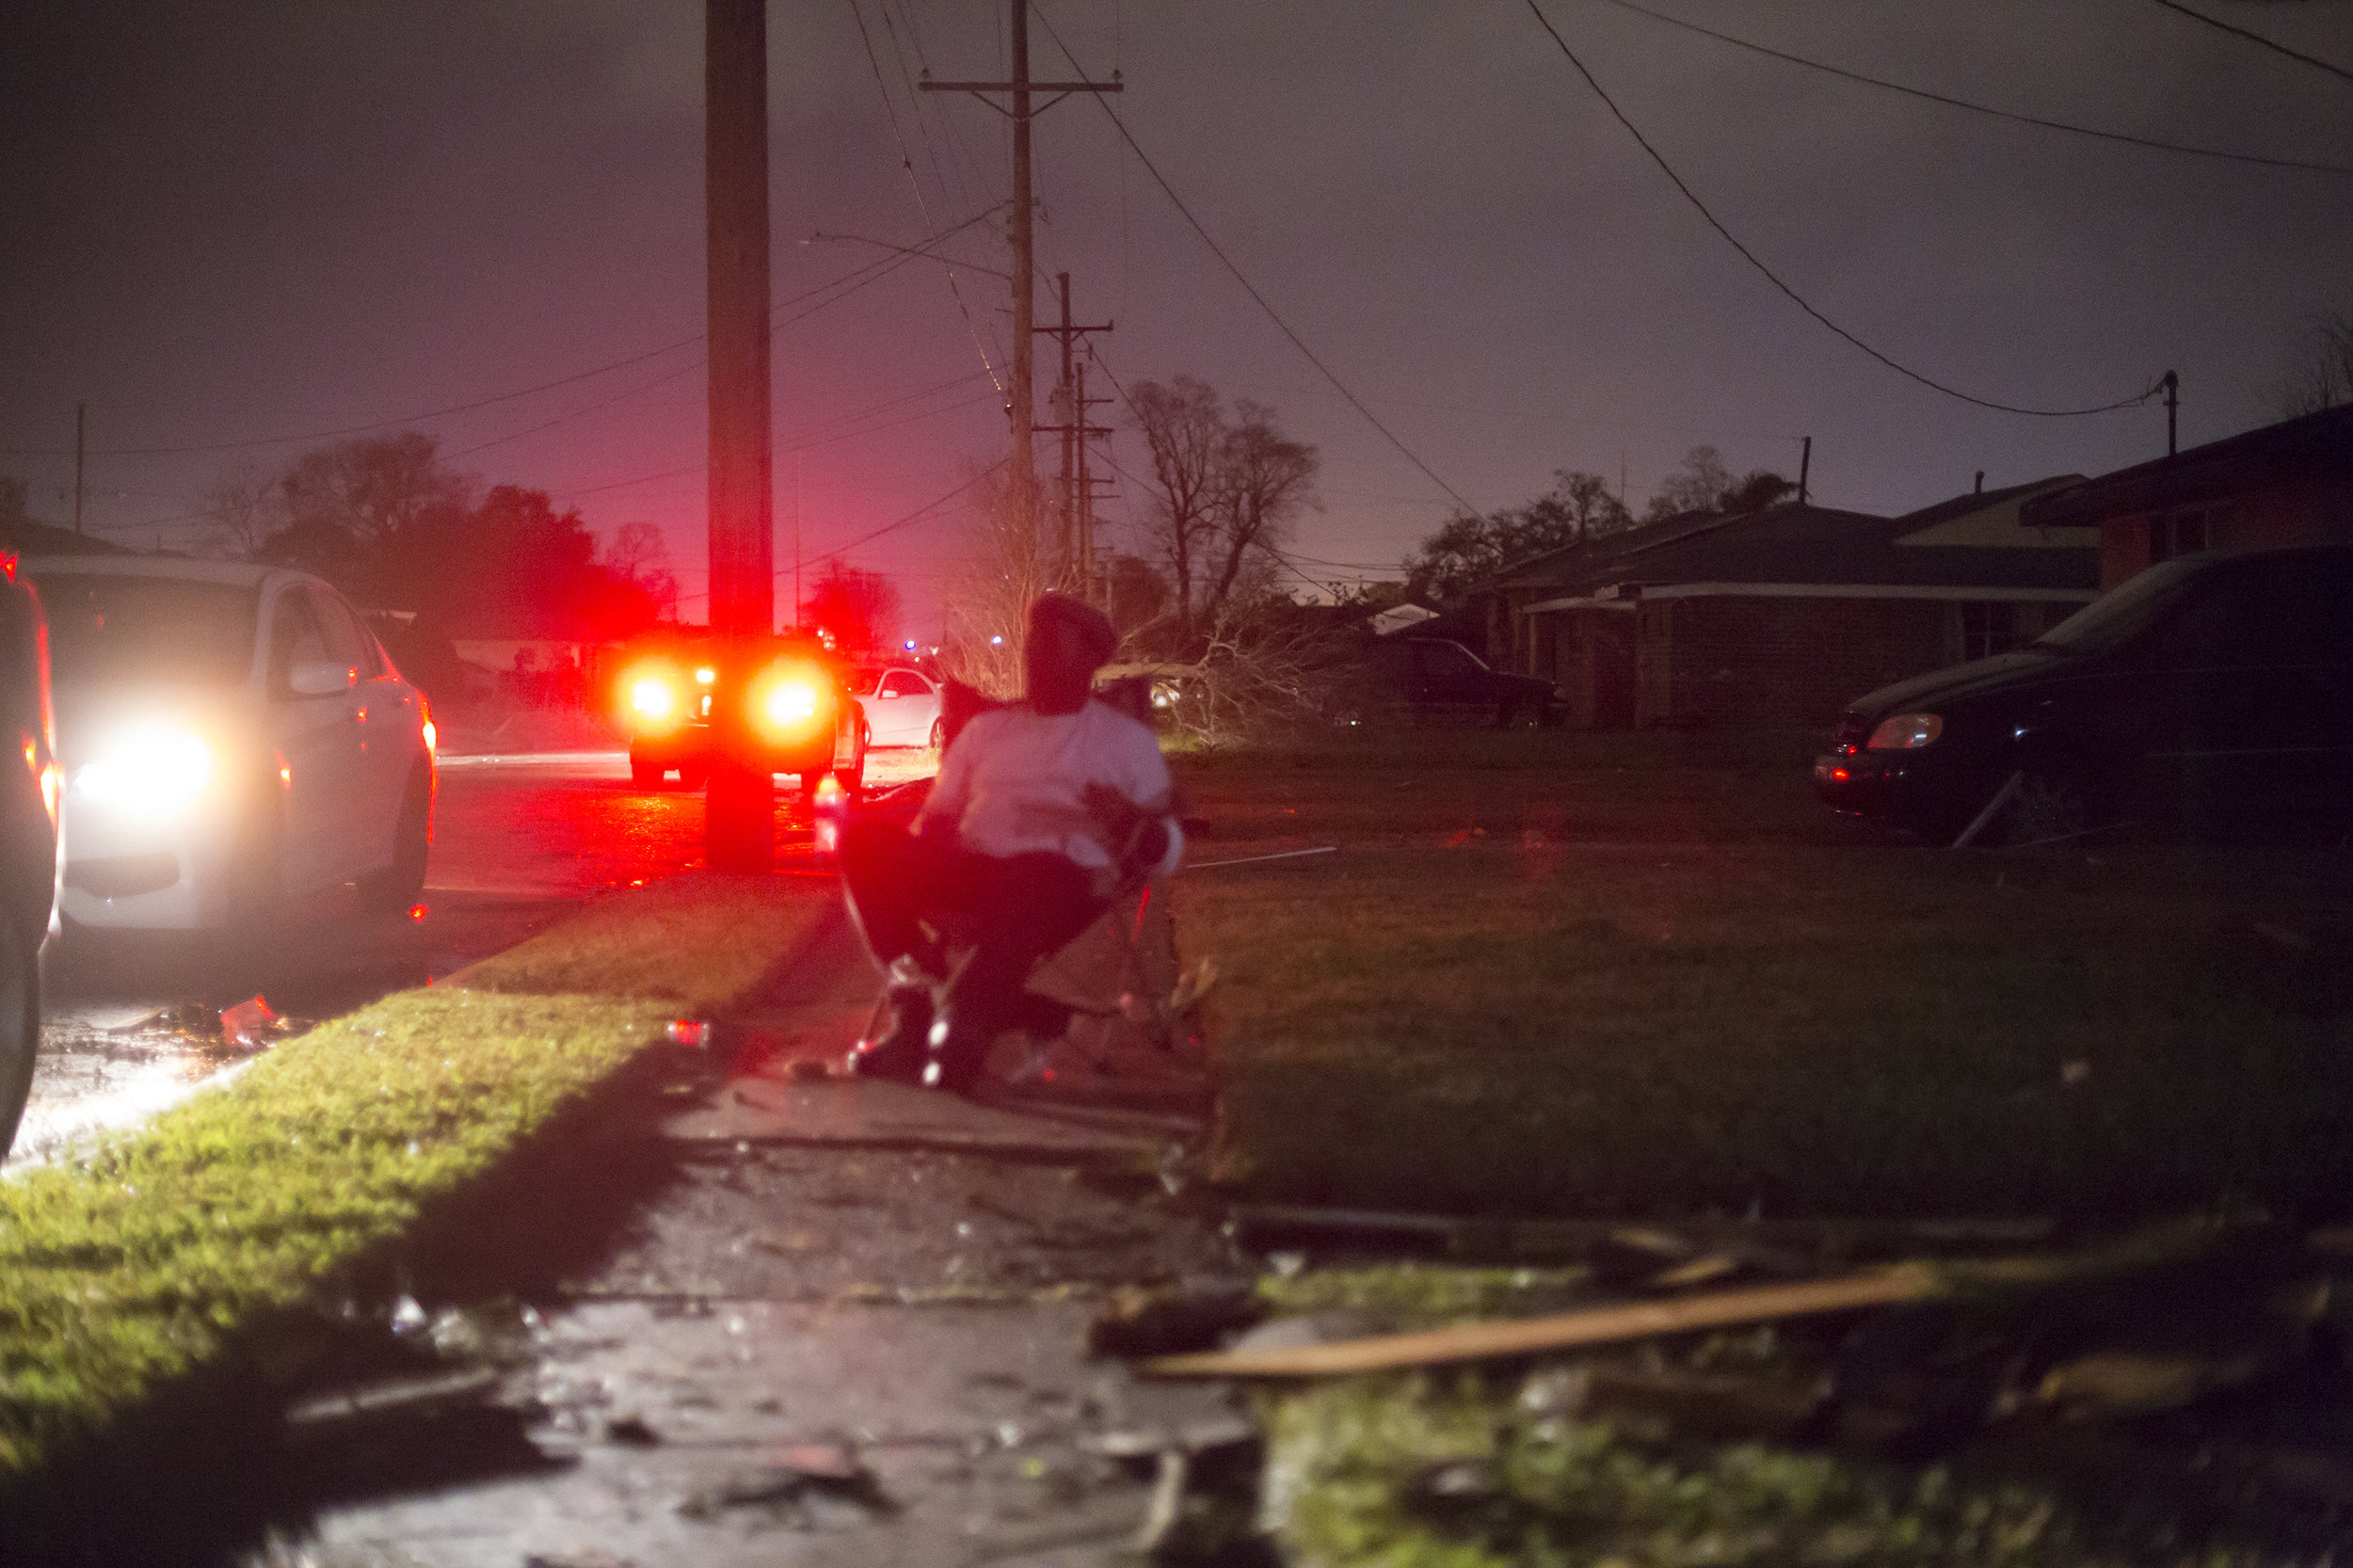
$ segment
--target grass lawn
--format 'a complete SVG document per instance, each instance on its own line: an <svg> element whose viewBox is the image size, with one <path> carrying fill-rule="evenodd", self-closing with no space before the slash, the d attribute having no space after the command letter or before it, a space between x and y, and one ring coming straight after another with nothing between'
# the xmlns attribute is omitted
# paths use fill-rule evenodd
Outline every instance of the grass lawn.
<svg viewBox="0 0 2353 1568"><path fill-rule="evenodd" d="M1193 872L1179 884L1179 928L1188 957L1215 957L1211 1035L1223 1084L1219 1174L1263 1198L1477 1212L1829 1214L2041 1212L2093 1216L2233 1203L2341 1213L2353 1182L2353 856L2139 846L2073 853L1960 853L1862 840L1810 799L1801 767L1807 738L1609 737L1420 732L1272 755L1180 758L1177 769L1211 826L1195 861L1337 843L1337 855Z"/></svg>
<svg viewBox="0 0 2353 1568"><path fill-rule="evenodd" d="M832 905L832 887L815 880L686 878L609 902L444 985L395 996L273 1049L239 1078L80 1158L0 1183L0 1473L29 1469L282 1311L317 1304L341 1275L402 1233L429 1205L456 1193L645 1048L678 1011L707 1012L749 985Z"/></svg>

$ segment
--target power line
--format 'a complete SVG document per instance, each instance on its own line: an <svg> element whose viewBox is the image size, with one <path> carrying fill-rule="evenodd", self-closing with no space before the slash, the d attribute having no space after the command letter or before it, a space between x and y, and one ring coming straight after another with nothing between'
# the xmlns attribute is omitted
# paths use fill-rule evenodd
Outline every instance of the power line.
<svg viewBox="0 0 2353 1568"><path fill-rule="evenodd" d="M620 370L704 341L706 334L698 333L655 348L548 382L468 402L400 417L305 433L225 442L92 451L90 456L176 456L250 449L334 439L448 417L527 397ZM906 263L905 255L873 261L771 306L772 313L837 289L842 292L814 308L823 310ZM992 216L993 206L921 241L914 248L924 249ZM0 448L0 454L10 456L70 456L71 449ZM687 374L706 360L658 378L651 385ZM813 309L775 323L776 328L814 313Z"/></svg>
<svg viewBox="0 0 2353 1568"><path fill-rule="evenodd" d="M2037 417L2079 417L2139 406L2157 394L2160 386L2154 382L2138 395L2094 407L2064 409L2034 408L1981 398L1936 380L1892 359L1823 314L1769 267L1716 216L1617 104L1546 17L1535 0L1524 0L1529 8L1592 90L1711 228L1763 277L1815 321L1879 362L1915 382L1969 404L1999 411Z"/></svg>
<svg viewBox="0 0 2353 1568"><path fill-rule="evenodd" d="M2120 133L2005 110L1870 75L1781 51L1650 8L1632 0L1609 0L1610 4L1662 24L1690 32L1716 41L1802 68L1939 104L2007 121L2152 150L2289 169L2353 176L2353 166L2245 153Z"/></svg>
<svg viewBox="0 0 2353 1568"><path fill-rule="evenodd" d="M858 0L848 0L889 124L919 208L926 225L933 221L912 162L911 155L879 65ZM949 265L947 280L984 369L1001 394L1005 391L960 290L953 265Z"/></svg>
<svg viewBox="0 0 2353 1568"><path fill-rule="evenodd" d="M1413 465L1459 504L1467 508L1470 504L1407 446L1369 408L1356 396L1273 309L1272 305L1214 240L1157 168L1101 94L1089 94L1119 132L1121 137L1201 240L1277 328L1308 360L1375 429ZM1039 7L1032 6L1049 36L1082 81L1086 72Z"/></svg>
<svg viewBox="0 0 2353 1568"><path fill-rule="evenodd" d="M2345 80L2353 82L2353 72L2332 63L2301 53L2267 38L2193 9L2173 0L2155 0L2156 4L2212 27L2255 43L2263 47Z"/></svg>
<svg viewBox="0 0 2353 1568"><path fill-rule="evenodd" d="M959 483L948 491L911 512L823 554L800 557L799 565L804 567L837 558L875 539L923 520L1007 463L1010 458L1000 458ZM682 602L707 599L710 595L705 591L681 597ZM792 564L776 569L776 575L781 577L793 569Z"/></svg>

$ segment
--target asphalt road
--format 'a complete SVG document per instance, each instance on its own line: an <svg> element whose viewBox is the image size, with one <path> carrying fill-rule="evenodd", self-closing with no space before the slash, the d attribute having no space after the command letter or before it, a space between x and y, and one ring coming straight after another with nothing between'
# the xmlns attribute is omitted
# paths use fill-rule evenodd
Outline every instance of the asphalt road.
<svg viewBox="0 0 2353 1568"><path fill-rule="evenodd" d="M446 758L424 901L408 917L368 913L348 889L290 908L270 931L247 934L233 945L163 938L113 938L61 952L49 978L42 1048L28 1106L8 1163L47 1159L94 1129L136 1124L253 1054L220 1036L220 1011L257 995L293 1026L343 1014L395 990L415 986L511 946L597 897L701 864L705 802L699 793L635 790L622 755L569 754L553 758ZM779 853L807 852L809 815L789 782L778 790L776 825ZM869 760L869 785L898 783L930 772L931 755L921 749L875 753Z"/></svg>

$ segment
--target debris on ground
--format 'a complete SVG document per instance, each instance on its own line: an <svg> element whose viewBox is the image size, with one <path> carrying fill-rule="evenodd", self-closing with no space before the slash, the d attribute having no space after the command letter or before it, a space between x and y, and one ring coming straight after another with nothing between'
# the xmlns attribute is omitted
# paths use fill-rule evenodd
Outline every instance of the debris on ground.
<svg viewBox="0 0 2353 1568"><path fill-rule="evenodd" d="M218 1032L223 1043L235 1048L248 1050L262 1049L274 1043L281 1026L281 1019L260 994L220 1011L218 1020Z"/></svg>
<svg viewBox="0 0 2353 1568"><path fill-rule="evenodd" d="M1268 1425L1261 1516L1298 1560L1516 1560L1575 1544L1579 1560L1623 1555L1657 1562L1875 1560L2301 1562L2353 1535L2353 1261L2346 1236L2243 1220L2162 1226L2070 1251L2000 1256L1921 1256L1865 1273L1660 1297L1661 1274L1732 1253L1670 1228L1603 1231L1588 1246L1584 1288L1612 1293L1582 1310L1532 1319L1458 1320L1464 1302L1498 1301L1495 1272L1411 1265L1321 1277L1305 1271L1267 1289L1305 1316L1277 1316L1220 1352L1155 1357L1140 1371L1275 1379L1257 1403ZM1393 1331L1334 1341L1332 1304L1369 1308L1385 1290L1397 1306L1367 1314Z"/></svg>

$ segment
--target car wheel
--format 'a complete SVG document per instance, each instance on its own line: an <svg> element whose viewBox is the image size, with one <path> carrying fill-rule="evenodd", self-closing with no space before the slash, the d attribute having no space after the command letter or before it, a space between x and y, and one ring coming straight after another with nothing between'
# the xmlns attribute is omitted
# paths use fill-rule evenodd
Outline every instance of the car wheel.
<svg viewBox="0 0 2353 1568"><path fill-rule="evenodd" d="M683 791L692 792L702 790L708 782L711 766L706 762L682 762L677 769L680 786Z"/></svg>
<svg viewBox="0 0 2353 1568"><path fill-rule="evenodd" d="M834 775L844 792L855 797L862 789L868 756L868 732L862 724L857 733L853 760L848 766L835 769Z"/></svg>
<svg viewBox="0 0 2353 1568"><path fill-rule="evenodd" d="M40 976L37 944L23 942L9 922L0 920L0 1156L11 1146L28 1097L40 1035Z"/></svg>
<svg viewBox="0 0 2353 1568"><path fill-rule="evenodd" d="M403 911L414 905L424 886L429 851L431 790L430 776L422 768L412 772L405 791L394 838L393 857L389 865L359 879L359 891L365 905L380 911Z"/></svg>
<svg viewBox="0 0 2353 1568"><path fill-rule="evenodd" d="M656 790L662 787L669 770L660 763L632 754L630 761L631 776L633 787L640 790Z"/></svg>

